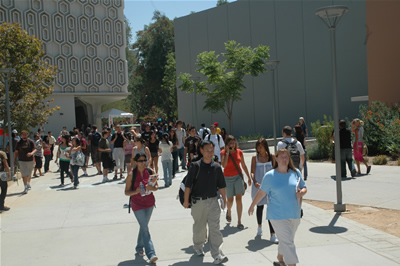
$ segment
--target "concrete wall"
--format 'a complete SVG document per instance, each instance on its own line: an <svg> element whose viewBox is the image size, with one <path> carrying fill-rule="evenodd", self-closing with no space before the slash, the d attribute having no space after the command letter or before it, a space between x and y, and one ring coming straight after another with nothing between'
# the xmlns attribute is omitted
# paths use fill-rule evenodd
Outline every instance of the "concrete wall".
<svg viewBox="0 0 400 266"><path fill-rule="evenodd" d="M196 76L195 69L196 56L201 52L208 51L224 52L224 41L235 40L243 45L255 47L260 44L270 46L270 60L281 60L276 72L276 82L278 90L278 137L282 127L286 125L295 125L298 121L299 116L305 117L307 124L323 118L324 114L333 116L332 93L332 68L330 38L329 31L315 14L315 9L332 4L332 1L254 1L241 0L232 3L187 16L175 19L175 30L177 73L188 72ZM337 62L340 117L354 117L358 115L359 102L350 102L352 96L368 95L366 46L365 42L366 34L365 1L333 1L333 4L346 4L350 10L342 19L337 30ZM233 115L233 132L236 136L260 133L266 136L272 135L272 75L268 72L254 78L250 77L246 78L246 88L242 94L242 101L235 103ZM193 122L193 96L182 92L178 88L178 108L179 118L187 122ZM202 110L204 99L198 95L198 122L212 123L218 121L221 127L229 128L228 120L223 113L212 114Z"/></svg>

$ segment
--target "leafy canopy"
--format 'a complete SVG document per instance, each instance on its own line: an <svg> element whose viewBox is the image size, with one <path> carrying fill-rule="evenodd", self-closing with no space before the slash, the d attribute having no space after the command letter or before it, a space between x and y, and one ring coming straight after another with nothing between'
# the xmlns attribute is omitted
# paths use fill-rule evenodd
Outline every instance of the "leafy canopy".
<svg viewBox="0 0 400 266"><path fill-rule="evenodd" d="M27 130L40 124L44 124L48 121L48 117L55 111L61 109L58 107L50 107L50 103L54 100L47 98L53 93L54 81L56 74L56 67L49 65L43 58L45 54L42 41L34 36L29 36L27 32L21 28L21 25L17 23L12 24L4 23L0 25L0 68L12 68L16 69L16 73L12 74L9 83L9 90L11 110L11 120L15 128L19 131L23 129ZM0 83L0 117L7 122L5 99L1 96L5 95L5 88L4 83Z"/></svg>
<svg viewBox="0 0 400 266"><path fill-rule="evenodd" d="M198 81L192 78L192 75L188 73L181 73L178 78L182 82L179 88L188 93L193 92L196 85L196 92L205 96L206 98L203 110L208 110L213 113L223 111L227 116L229 120L229 124L230 132L232 132L232 115L234 102L240 101L242 91L245 87L244 82L244 77L250 75L254 77L266 71L265 62L269 57L269 46L260 45L255 48L241 46L235 41L229 41L225 43L226 52L216 56L215 51L203 52L198 55L196 64L198 67L196 71L200 73L205 77L205 81ZM225 60L221 61L222 56Z"/></svg>

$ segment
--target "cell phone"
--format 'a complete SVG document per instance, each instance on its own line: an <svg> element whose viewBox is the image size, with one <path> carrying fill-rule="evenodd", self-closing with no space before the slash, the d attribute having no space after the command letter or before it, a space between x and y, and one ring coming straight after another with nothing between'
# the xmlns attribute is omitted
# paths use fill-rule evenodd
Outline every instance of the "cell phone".
<svg viewBox="0 0 400 266"><path fill-rule="evenodd" d="M231 150L234 148L230 147L228 148Z"/></svg>

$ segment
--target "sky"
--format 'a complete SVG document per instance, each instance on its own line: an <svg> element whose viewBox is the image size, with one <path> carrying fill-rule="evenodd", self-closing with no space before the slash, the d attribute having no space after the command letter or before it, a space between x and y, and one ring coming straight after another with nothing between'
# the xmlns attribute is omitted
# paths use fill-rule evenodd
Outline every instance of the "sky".
<svg viewBox="0 0 400 266"><path fill-rule="evenodd" d="M143 29L144 25L148 25L152 22L153 12L157 10L164 14L172 20L176 18L188 15L193 11L198 12L215 7L216 7L217 0L177 0L173 1L169 0L125 0L125 8L124 13L130 23L132 30L133 37L132 42L136 41L136 32ZM232 2L235 0L228 0L228 2Z"/></svg>

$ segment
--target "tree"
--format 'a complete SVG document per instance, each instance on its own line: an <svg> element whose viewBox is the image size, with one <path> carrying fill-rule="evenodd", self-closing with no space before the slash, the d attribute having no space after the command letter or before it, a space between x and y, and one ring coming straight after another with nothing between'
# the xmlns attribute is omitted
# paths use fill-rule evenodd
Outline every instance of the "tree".
<svg viewBox="0 0 400 266"><path fill-rule="evenodd" d="M161 109L166 114L169 109L168 103L165 99L169 98L169 91L161 87L167 61L167 54L174 51L174 32L173 21L158 11L154 11L153 22L149 25L145 25L144 29L136 33L137 40L132 47L136 53L136 66L134 70L134 82L130 88L132 93L131 102L131 107L138 115L138 117L142 117L149 112L152 106L154 105Z"/></svg>
<svg viewBox="0 0 400 266"><path fill-rule="evenodd" d="M266 71L265 64L265 60L269 58L269 46L260 45L256 48L247 47L243 47L235 41L229 41L225 43L226 53L221 53L226 59L220 63L219 55L215 55L215 51L203 52L198 55L196 64L199 68L195 70L202 74L207 79L204 81L192 81L190 73L181 73L178 78L183 82L179 87L182 91L193 92L196 85L197 94L203 94L206 98L203 110L208 110L214 113L222 111L227 115L229 122L229 128L232 133L232 115L234 102L241 100L241 94L244 87L244 77L250 75L254 77Z"/></svg>
<svg viewBox="0 0 400 266"><path fill-rule="evenodd" d="M164 77L162 81L162 88L168 91L168 109L166 110L168 115L169 119L174 120L176 120L178 116L177 109L177 99L176 76L176 67L175 54L176 53L172 52L168 54L167 59L167 63L165 67Z"/></svg>
<svg viewBox="0 0 400 266"><path fill-rule="evenodd" d="M0 68L12 68L16 69L16 73L14 73L9 81L9 90L11 110L11 120L18 131L23 129L27 130L38 125L47 123L49 115L61 108L57 107L50 108L50 104L54 99L46 99L53 93L54 81L56 74L56 67L50 65L42 59L45 54L42 41L34 36L29 36L27 32L21 28L21 25L17 23L12 24L4 23L0 25ZM2 96L0 99L0 115L7 123L5 100ZM0 96L5 95L5 89L4 84L0 83Z"/></svg>
<svg viewBox="0 0 400 266"><path fill-rule="evenodd" d="M229 0L218 0L216 5L217 7L222 5L230 3L227 1Z"/></svg>

